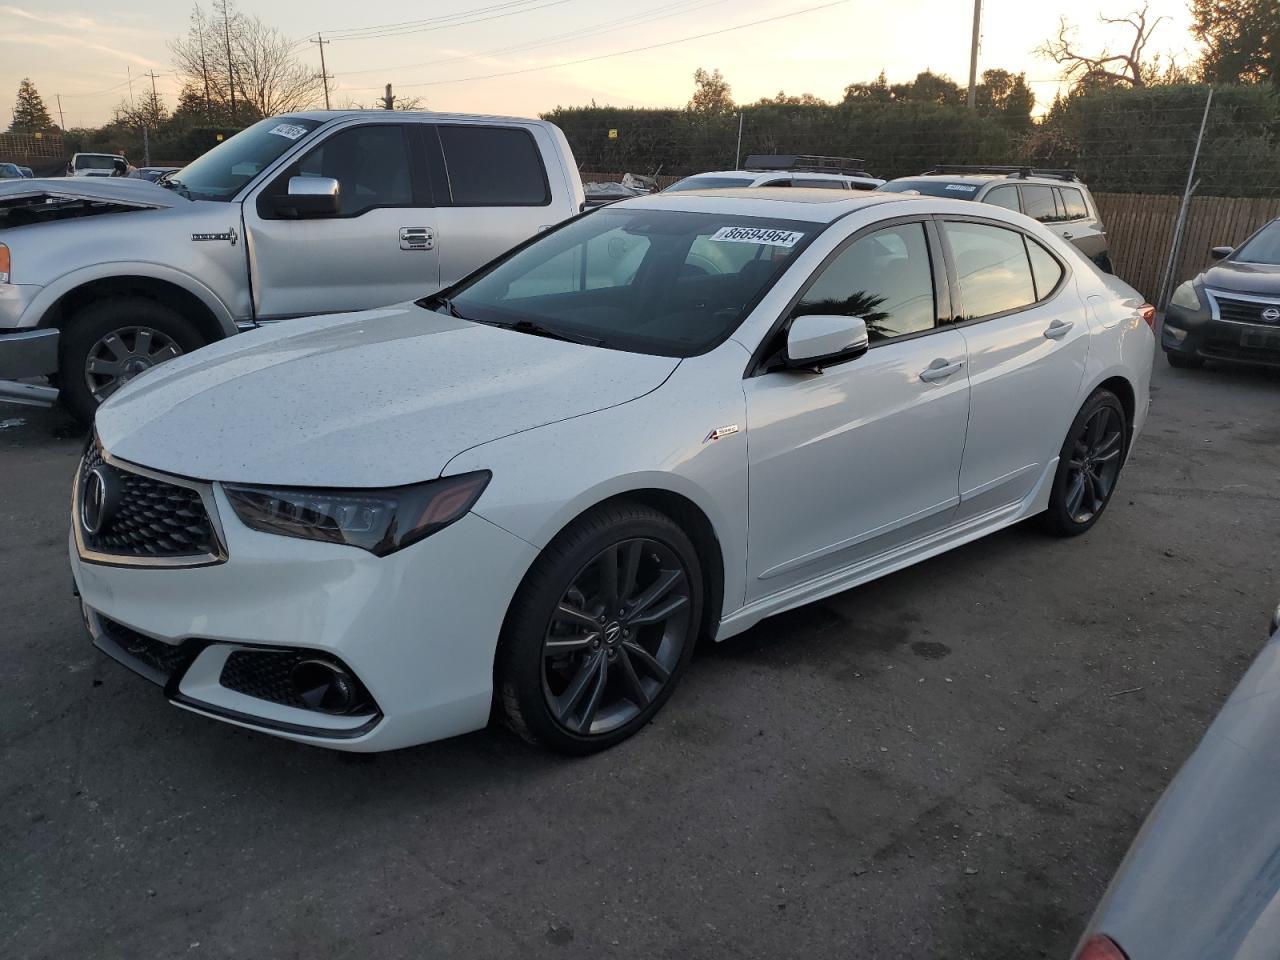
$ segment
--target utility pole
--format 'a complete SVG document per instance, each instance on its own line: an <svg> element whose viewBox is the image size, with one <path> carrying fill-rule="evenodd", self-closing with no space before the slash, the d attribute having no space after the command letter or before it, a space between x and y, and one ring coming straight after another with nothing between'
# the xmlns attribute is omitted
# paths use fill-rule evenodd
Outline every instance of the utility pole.
<svg viewBox="0 0 1280 960"><path fill-rule="evenodd" d="M148 128L150 121L159 121L159 103L155 83L157 76L153 69L143 75L151 78L152 98L142 113L144 152L144 165L149 167L151 162L149 148L149 139Z"/></svg>
<svg viewBox="0 0 1280 960"><path fill-rule="evenodd" d="M392 83L387 83L385 87L385 96L382 98L385 110L393 110L394 108L395 97L392 93Z"/></svg>
<svg viewBox="0 0 1280 960"><path fill-rule="evenodd" d="M976 110L976 100L977 68L980 32L982 0L975 0L974 9L970 67L967 100L967 105L970 110Z"/></svg>
<svg viewBox="0 0 1280 960"><path fill-rule="evenodd" d="M744 113L739 111L739 121L737 139L737 146L735 156L735 164L734 169L740 169L741 146L742 138Z"/></svg>
<svg viewBox="0 0 1280 960"><path fill-rule="evenodd" d="M236 88L230 40L229 23L229 16L225 0L222 5L224 25L224 34L228 71L228 83L230 91L230 114L231 122L234 126L236 118Z"/></svg>
<svg viewBox="0 0 1280 960"><path fill-rule="evenodd" d="M317 33L317 38L309 42L319 44L321 67L321 78L323 82L325 101L325 110L331 109L329 83L330 75L328 75L325 63L324 46L332 41L324 41L321 34Z"/></svg>
<svg viewBox="0 0 1280 960"><path fill-rule="evenodd" d="M60 94L55 94L60 121L60 126L63 131L66 130L60 98Z"/></svg>
<svg viewBox="0 0 1280 960"><path fill-rule="evenodd" d="M203 79L206 120L210 117L212 112L211 108L210 83L204 43L205 35L205 24L198 3L196 7L197 25L197 33L199 40L201 70Z"/></svg>

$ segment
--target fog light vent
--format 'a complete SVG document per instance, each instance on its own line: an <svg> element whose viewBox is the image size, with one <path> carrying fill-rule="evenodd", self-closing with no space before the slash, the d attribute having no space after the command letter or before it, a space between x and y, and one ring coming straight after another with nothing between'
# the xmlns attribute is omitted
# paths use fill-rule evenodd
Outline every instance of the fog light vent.
<svg viewBox="0 0 1280 960"><path fill-rule="evenodd" d="M365 689L343 664L336 660L304 651L236 650L229 655L218 678L222 686L248 696L295 708L337 715L363 714L374 710L372 699Z"/></svg>

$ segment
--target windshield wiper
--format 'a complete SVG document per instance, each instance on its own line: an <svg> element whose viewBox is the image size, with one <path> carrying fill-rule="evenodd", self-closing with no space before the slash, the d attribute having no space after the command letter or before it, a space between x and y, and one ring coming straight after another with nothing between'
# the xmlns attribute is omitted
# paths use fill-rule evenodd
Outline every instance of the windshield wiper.
<svg viewBox="0 0 1280 960"><path fill-rule="evenodd" d="M563 331L550 328L536 321L526 319L522 319L511 323L494 323L493 325L523 333L562 341L591 346L600 346L604 343L603 339Z"/></svg>
<svg viewBox="0 0 1280 960"><path fill-rule="evenodd" d="M172 176L168 176L160 181L159 185L166 189L174 190L187 199L191 199L189 189L179 180Z"/></svg>

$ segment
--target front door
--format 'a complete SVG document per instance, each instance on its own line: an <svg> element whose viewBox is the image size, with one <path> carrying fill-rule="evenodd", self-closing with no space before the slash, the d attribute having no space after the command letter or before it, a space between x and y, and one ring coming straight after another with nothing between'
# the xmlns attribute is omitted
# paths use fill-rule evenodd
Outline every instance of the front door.
<svg viewBox="0 0 1280 960"><path fill-rule="evenodd" d="M871 558L946 526L955 511L968 408L964 336L939 324L937 288L945 288L926 225L908 221L857 236L816 273L792 313L845 314L865 319L872 345L864 356L817 373L777 370L746 379L749 473L748 602Z"/></svg>
<svg viewBox="0 0 1280 960"><path fill-rule="evenodd" d="M951 251L959 292L960 330L967 344L970 403L969 427L960 478L961 504L958 521L1025 500L1054 460L1077 409L1089 344L1089 321L1063 263L1038 241L1006 226L966 221L948 221L941 224Z"/></svg>
<svg viewBox="0 0 1280 960"><path fill-rule="evenodd" d="M245 229L249 246L256 319L270 320L284 317L365 309L415 299L439 288L439 252L436 244L434 214L423 168L415 162L406 125L398 123L370 123L342 129L321 142L272 181L255 201L244 205ZM290 177L331 177L339 182L341 207L337 216L285 220L274 214L272 196L285 193Z"/></svg>

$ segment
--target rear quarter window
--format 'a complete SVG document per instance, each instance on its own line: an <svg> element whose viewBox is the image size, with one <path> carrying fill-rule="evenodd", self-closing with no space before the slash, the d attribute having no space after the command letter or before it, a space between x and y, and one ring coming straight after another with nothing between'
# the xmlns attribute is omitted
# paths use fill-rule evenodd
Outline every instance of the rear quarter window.
<svg viewBox="0 0 1280 960"><path fill-rule="evenodd" d="M1088 216L1088 208L1080 189L1064 187L1059 189L1064 202L1066 219L1082 219Z"/></svg>
<svg viewBox="0 0 1280 960"><path fill-rule="evenodd" d="M547 175L538 146L530 132L522 128L502 127L440 125L437 129L444 158L453 204L459 206L536 206L549 204L551 200Z"/></svg>

